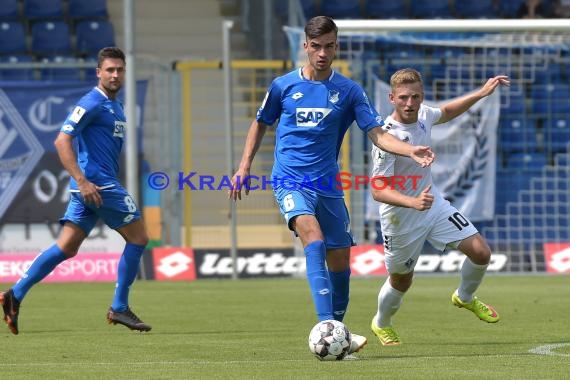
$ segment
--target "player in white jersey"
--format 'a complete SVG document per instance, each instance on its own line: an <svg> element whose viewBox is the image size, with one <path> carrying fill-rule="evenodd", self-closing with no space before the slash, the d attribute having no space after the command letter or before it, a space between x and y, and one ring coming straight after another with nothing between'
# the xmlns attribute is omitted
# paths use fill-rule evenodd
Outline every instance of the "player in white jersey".
<svg viewBox="0 0 570 380"><path fill-rule="evenodd" d="M248 132L241 162L232 180L232 190L228 193L232 200L241 199L241 187L245 186L245 194L249 193L248 180L253 159L260 145L266 129L277 121L275 158L272 174L274 195L289 228L298 235L303 245L306 259L306 273L317 317L320 321L330 319L342 321L349 303L350 249L353 243L348 212L344 202L342 190L333 182L340 171L337 161L344 135L353 122L376 144L388 150L411 157L419 164L428 165L433 161L433 152L427 147L413 146L402 142L381 130L382 119L371 105L361 86L330 68L338 48L337 34L338 30L333 20L325 16L317 16L308 21L305 27L306 39L304 45L308 60L307 64L273 80ZM350 354L359 350L366 344L366 337L352 333Z"/></svg>
<svg viewBox="0 0 570 380"><path fill-rule="evenodd" d="M377 186L380 190L372 190L373 198L380 203L380 217L385 249L385 263L389 276L381 288L378 297L378 310L371 323L371 328L383 345L396 345L402 343L392 324L392 317L398 311L406 291L410 288L416 263L426 240L441 252L446 248L458 249L467 256L461 268L461 278L459 286L452 294L452 302L458 307L470 310L482 320L490 323L499 322L499 315L492 307L478 300L474 293L481 283L490 260L491 251L484 239L470 221L446 200L441 195L432 183L431 167L420 167L406 157L397 156L373 146L372 152L373 176L392 179L390 186ZM402 69L393 74L390 81L391 89L389 96L394 109L382 128L399 139L415 145L431 145L431 126L447 122L466 111L479 100L493 93L497 86L510 84L509 77L502 75L489 79L480 89L449 102L437 109L422 104L424 99L422 78L420 73L413 69Z"/></svg>

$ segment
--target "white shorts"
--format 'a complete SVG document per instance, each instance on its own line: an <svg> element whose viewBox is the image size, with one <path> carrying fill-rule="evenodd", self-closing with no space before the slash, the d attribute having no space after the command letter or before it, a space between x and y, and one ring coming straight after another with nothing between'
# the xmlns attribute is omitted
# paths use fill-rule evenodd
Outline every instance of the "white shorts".
<svg viewBox="0 0 570 380"><path fill-rule="evenodd" d="M457 245L463 240L479 232L468 219L461 215L457 209L450 205L441 210L438 217L431 222L404 234L392 236L384 235L384 243L385 263L388 273L400 274L404 274L412 272L424 247L424 243L427 241L436 249L442 251L446 248L457 248Z"/></svg>

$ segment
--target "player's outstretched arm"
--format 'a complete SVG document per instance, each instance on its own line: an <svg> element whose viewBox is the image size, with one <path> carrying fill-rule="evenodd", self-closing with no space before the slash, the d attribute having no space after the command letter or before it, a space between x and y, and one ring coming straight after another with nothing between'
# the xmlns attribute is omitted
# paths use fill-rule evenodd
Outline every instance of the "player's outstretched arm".
<svg viewBox="0 0 570 380"><path fill-rule="evenodd" d="M492 78L488 79L486 83L480 88L459 98L445 104L441 108L442 114L437 123L438 124L444 123L460 115L465 112L478 101L483 98L492 94L499 85L504 85L509 86L510 82L509 77L505 75L499 75Z"/></svg>
<svg viewBox="0 0 570 380"><path fill-rule="evenodd" d="M379 148L385 151L396 154L409 157L413 159L423 167L429 166L435 158L435 154L430 147L422 146L415 146L401 141L385 131L380 126L372 129L367 133L372 142Z"/></svg>
<svg viewBox="0 0 570 380"><path fill-rule="evenodd" d="M241 161L237 170L232 178L231 184L232 188L228 192L228 198L234 200L241 199L241 191L242 187L245 187L245 194L248 195L250 187L249 180L244 185L244 179L249 178L252 163L256 153L258 150L267 128L267 125L254 120L250 126L246 139Z"/></svg>
<svg viewBox="0 0 570 380"><path fill-rule="evenodd" d="M433 194L431 192L431 184L416 197L413 197L402 194L397 190L389 187L381 189L372 189L372 196L375 201L406 208L412 208L419 211L423 211L431 208L434 198Z"/></svg>
<svg viewBox="0 0 570 380"><path fill-rule="evenodd" d="M99 188L94 184L86 179L84 174L78 165L76 155L72 144L73 136L60 132L57 137L54 143L60 160L63 166L70 175L76 182L79 190L85 202L93 204L97 207L100 207L102 203L102 199L99 193Z"/></svg>

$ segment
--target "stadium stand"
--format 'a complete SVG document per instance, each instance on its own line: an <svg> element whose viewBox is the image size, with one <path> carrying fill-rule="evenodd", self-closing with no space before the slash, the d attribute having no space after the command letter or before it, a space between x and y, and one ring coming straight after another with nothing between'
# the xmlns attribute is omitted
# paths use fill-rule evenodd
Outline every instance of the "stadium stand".
<svg viewBox="0 0 570 380"><path fill-rule="evenodd" d="M369 0L368 0L366 0L364 6L364 16L367 18L397 19L403 19L408 17L408 7L406 2L400 1Z"/></svg>
<svg viewBox="0 0 570 380"><path fill-rule="evenodd" d="M320 14L332 17L338 19L348 19L361 18L360 7L360 0L328 0L321 2L320 7Z"/></svg>
<svg viewBox="0 0 570 380"><path fill-rule="evenodd" d="M499 2L498 9L500 17L509 18L515 18L520 7L520 5L526 0L500 0Z"/></svg>
<svg viewBox="0 0 570 380"><path fill-rule="evenodd" d="M68 15L71 20L75 21L85 19L95 20L99 19L103 20L107 20L109 16L108 11L107 4L107 0L91 0L87 1L83 0L69 0L68 5Z"/></svg>
<svg viewBox="0 0 570 380"><path fill-rule="evenodd" d="M63 9L63 4L62 0L23 0L23 15L26 19L30 21L50 19L63 19L64 14Z"/></svg>
<svg viewBox="0 0 570 380"><path fill-rule="evenodd" d="M82 80L82 70L75 67L58 67L56 68L42 68L40 72L40 77L42 80L73 81ZM67 56L55 55L57 56L45 57L41 60L44 63L68 63L73 64L77 62L76 58L72 56Z"/></svg>
<svg viewBox="0 0 570 380"><path fill-rule="evenodd" d="M7 21L5 22L0 22L0 54L26 54L28 51L26 39L26 31L23 23L16 21Z"/></svg>
<svg viewBox="0 0 570 380"><path fill-rule="evenodd" d="M451 7L448 0L433 0L429 1L417 0L410 0L410 14L411 18L424 19L435 19L452 18L453 16Z"/></svg>
<svg viewBox="0 0 570 380"><path fill-rule="evenodd" d="M0 0L0 21L16 21L20 19L20 14L18 4L18 0Z"/></svg>
<svg viewBox="0 0 570 380"><path fill-rule="evenodd" d="M476 1L455 1L455 16L459 18L498 18L500 14L498 9L497 9L493 0L478 0Z"/></svg>
<svg viewBox="0 0 570 380"><path fill-rule="evenodd" d="M76 35L76 51L79 56L94 56L103 47L115 45L115 35L113 26L110 21L100 20L87 20L78 22L75 29Z"/></svg>
<svg viewBox="0 0 570 380"><path fill-rule="evenodd" d="M18 67L17 66L18 63L28 63L32 62L32 57L29 55L8 55L4 56L0 56L0 63L9 63L15 66L12 68L6 68L0 69L0 80L13 81L30 80L34 80L35 78L34 70L30 68Z"/></svg>
<svg viewBox="0 0 570 380"><path fill-rule="evenodd" d="M63 21L38 21L33 23L31 29L31 53L41 57L51 56L59 54L63 54L67 55L72 53L69 25Z"/></svg>
<svg viewBox="0 0 570 380"><path fill-rule="evenodd" d="M284 23L287 23L289 14L288 15L289 9L289 5L287 1L273 1L274 6L274 10L279 19ZM317 15L317 6L315 0L299 0L305 17L312 17Z"/></svg>

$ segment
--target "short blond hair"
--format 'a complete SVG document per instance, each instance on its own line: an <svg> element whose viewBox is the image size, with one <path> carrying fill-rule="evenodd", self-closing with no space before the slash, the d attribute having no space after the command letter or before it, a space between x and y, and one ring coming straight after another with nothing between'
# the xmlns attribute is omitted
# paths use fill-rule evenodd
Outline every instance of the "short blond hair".
<svg viewBox="0 0 570 380"><path fill-rule="evenodd" d="M395 72L390 79L390 85L393 92L397 86L402 84L406 84L419 83L423 86L423 80L420 72L412 68L405 68Z"/></svg>

